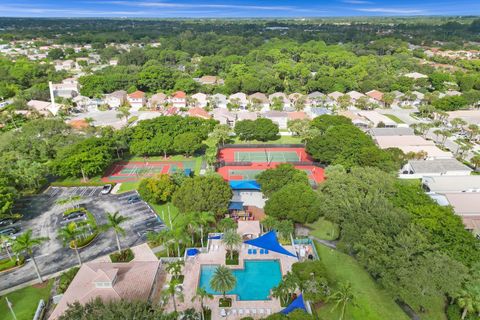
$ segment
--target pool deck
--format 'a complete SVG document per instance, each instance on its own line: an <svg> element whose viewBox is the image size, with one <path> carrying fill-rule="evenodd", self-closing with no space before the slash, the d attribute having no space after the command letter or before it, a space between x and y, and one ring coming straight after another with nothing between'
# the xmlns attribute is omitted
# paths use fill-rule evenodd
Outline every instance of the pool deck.
<svg viewBox="0 0 480 320"><path fill-rule="evenodd" d="M177 302L177 310L180 311L193 307L197 310L202 310L198 301L192 302L192 299L196 292L199 281L200 273L202 265L220 265L225 263L226 249L220 240L210 240L207 252L198 254L195 258L187 258L183 272L184 276L183 289L184 297L183 302ZM205 305L212 310L212 320L227 319L240 319L247 316L255 318L262 318L272 313L276 313L282 310L279 299L273 298L271 300L255 301L238 301L236 295L226 295L232 298L232 307L228 308L221 308L218 306L221 295L214 295L214 299L210 300L206 298ZM248 245L242 245L239 255L239 266L227 266L233 269L239 269L243 268L244 260L279 260L281 268L282 276L291 270L292 264L298 261L296 258L273 252L261 255L259 254L252 255L247 253ZM167 311L173 311L173 304L171 298L166 306ZM284 246L288 251L295 252L293 246ZM222 309L225 309L227 316L221 316Z"/></svg>

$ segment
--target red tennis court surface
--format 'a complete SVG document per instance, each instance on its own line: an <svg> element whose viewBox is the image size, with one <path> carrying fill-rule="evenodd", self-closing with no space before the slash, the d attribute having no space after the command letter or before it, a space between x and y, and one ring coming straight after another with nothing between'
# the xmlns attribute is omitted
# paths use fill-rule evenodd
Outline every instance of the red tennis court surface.
<svg viewBox="0 0 480 320"><path fill-rule="evenodd" d="M218 161L231 162L241 162L264 163L270 164L274 163L295 162L313 162L313 160L306 152L304 148L300 147L254 147L256 148L239 146L237 147L227 147L220 150L218 156Z"/></svg>
<svg viewBox="0 0 480 320"><path fill-rule="evenodd" d="M181 161L133 161L129 162L125 161L121 161L114 164L108 169L102 179L105 183L112 182L123 182L136 181L142 178L162 173L163 174L172 173L179 169L185 170L188 169L192 170L191 166Z"/></svg>

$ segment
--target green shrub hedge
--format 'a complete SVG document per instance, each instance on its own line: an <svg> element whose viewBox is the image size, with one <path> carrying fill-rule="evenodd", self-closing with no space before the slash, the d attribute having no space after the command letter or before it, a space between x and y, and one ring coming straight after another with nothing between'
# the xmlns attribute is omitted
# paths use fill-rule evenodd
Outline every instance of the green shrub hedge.
<svg viewBox="0 0 480 320"><path fill-rule="evenodd" d="M0 272L3 271L5 271L14 268L18 266L22 266L25 262L25 259L22 255L18 260L14 258L12 260L8 258L6 259L0 260Z"/></svg>
<svg viewBox="0 0 480 320"><path fill-rule="evenodd" d="M70 284L73 280L79 269L79 267L75 267L65 272L60 276L58 289L58 293L64 293L67 289Z"/></svg>

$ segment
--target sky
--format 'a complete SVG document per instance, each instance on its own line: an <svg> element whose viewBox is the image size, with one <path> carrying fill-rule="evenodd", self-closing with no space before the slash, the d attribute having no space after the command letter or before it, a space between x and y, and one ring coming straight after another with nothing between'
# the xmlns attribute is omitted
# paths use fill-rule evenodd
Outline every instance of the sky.
<svg viewBox="0 0 480 320"><path fill-rule="evenodd" d="M408 16L431 15L480 15L480 0L337 0L249 0L245 1L237 0L14 0L0 0L0 17L106 17L155 18L204 18L269 17L321 17L356 16Z"/></svg>

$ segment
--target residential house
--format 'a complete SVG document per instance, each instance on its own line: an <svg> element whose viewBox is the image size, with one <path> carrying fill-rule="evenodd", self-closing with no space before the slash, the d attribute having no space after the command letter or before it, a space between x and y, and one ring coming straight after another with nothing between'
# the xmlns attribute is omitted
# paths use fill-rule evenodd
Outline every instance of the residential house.
<svg viewBox="0 0 480 320"><path fill-rule="evenodd" d="M118 90L106 95L104 100L107 105L111 108L114 109L118 109L121 105L125 103L126 101L127 92L123 90Z"/></svg>
<svg viewBox="0 0 480 320"><path fill-rule="evenodd" d="M48 319L51 320L56 320L67 310L69 306L77 302L84 305L98 298L105 302L124 300L133 301L141 301L150 302L157 298L157 291L159 283L160 263L153 253L147 253L141 254L134 246L135 258L131 262L125 263L99 262L92 261L84 263L80 268ZM142 250L149 250L147 246L142 244Z"/></svg>
<svg viewBox="0 0 480 320"><path fill-rule="evenodd" d="M380 148L384 149L391 148L398 148L402 150L405 154L411 153L424 155L424 160L439 159L448 159L453 158L452 153L444 151L435 146L434 142L425 139L419 136L375 136L374 139Z"/></svg>
<svg viewBox="0 0 480 320"><path fill-rule="evenodd" d="M333 113L332 111L326 108L322 107L309 107L311 108L306 108L305 111L310 118L314 118L322 115L329 114L329 115Z"/></svg>
<svg viewBox="0 0 480 320"><path fill-rule="evenodd" d="M288 112L287 115L287 121L300 120L304 120L309 118L305 111L298 111L296 112Z"/></svg>
<svg viewBox="0 0 480 320"><path fill-rule="evenodd" d="M109 61L109 65L112 66L117 66L118 64L118 60L116 59L110 59Z"/></svg>
<svg viewBox="0 0 480 320"><path fill-rule="evenodd" d="M219 121L220 124L229 125L230 127L234 127L237 117L237 115L227 109L221 108L216 108L211 111L211 113L213 117L213 119Z"/></svg>
<svg viewBox="0 0 480 320"><path fill-rule="evenodd" d="M417 72L414 72L410 73L404 74L404 76L415 80L426 78L428 78L428 76Z"/></svg>
<svg viewBox="0 0 480 320"><path fill-rule="evenodd" d="M268 97L263 93L257 92L248 96L249 104L255 109L265 111L269 109L269 105L270 105Z"/></svg>
<svg viewBox="0 0 480 320"><path fill-rule="evenodd" d="M335 92L329 93L327 96L334 101L338 101L338 99L344 95L343 93L336 91Z"/></svg>
<svg viewBox="0 0 480 320"><path fill-rule="evenodd" d="M384 93L380 91L376 90L367 91L365 95L374 101L378 104L382 106L384 106L385 105L383 99Z"/></svg>
<svg viewBox="0 0 480 320"><path fill-rule="evenodd" d="M279 126L279 129L287 129L288 116L288 112L270 110L272 111L267 111L262 114L262 118L266 118L271 120Z"/></svg>
<svg viewBox="0 0 480 320"><path fill-rule="evenodd" d="M462 192L458 193L447 193L440 195L430 195L435 200L441 205L451 205L456 215L460 216L465 227L465 228L471 232L479 238L480 238L480 192Z"/></svg>
<svg viewBox="0 0 480 320"><path fill-rule="evenodd" d="M173 107L180 108L185 108L187 105L187 97L185 92L181 91L176 91L178 92L173 93L170 99L170 103L171 103Z"/></svg>
<svg viewBox="0 0 480 320"><path fill-rule="evenodd" d="M306 107L314 107L323 106L327 101L327 96L320 92L316 91L311 93L307 96L306 103Z"/></svg>
<svg viewBox="0 0 480 320"><path fill-rule="evenodd" d="M54 64L55 71L69 71L75 68L76 65L74 61L72 60L56 60L55 59Z"/></svg>
<svg viewBox="0 0 480 320"><path fill-rule="evenodd" d="M427 192L440 193L471 192L480 192L480 175L467 175L471 172L469 172L465 175L455 174L451 174L424 176L422 179L422 186ZM448 167L452 172L458 170L461 172L466 173L468 170L457 165L456 164L454 168L452 164L452 167Z"/></svg>
<svg viewBox="0 0 480 320"><path fill-rule="evenodd" d="M253 121L257 119L258 118L258 114L254 112L238 112L237 115L237 121L247 120L251 120Z"/></svg>
<svg viewBox="0 0 480 320"><path fill-rule="evenodd" d="M372 111L358 111L357 113L361 116L369 120L370 122L373 127L383 126L388 128L397 127L397 123L386 116L375 111L371 110Z"/></svg>
<svg viewBox="0 0 480 320"><path fill-rule="evenodd" d="M190 106L204 108L208 105L208 98L206 94L202 93L197 93L193 95L192 94L191 99Z"/></svg>
<svg viewBox="0 0 480 320"><path fill-rule="evenodd" d="M370 127L370 122L365 118L351 111L345 110L343 111L339 111L337 114L345 117L350 119L355 126L359 128L366 129Z"/></svg>
<svg viewBox="0 0 480 320"><path fill-rule="evenodd" d="M288 98L286 94L282 92L277 92L272 94L268 97L270 104L272 110L274 107L275 102L280 103L282 106L281 110L284 110L291 107L291 102Z"/></svg>
<svg viewBox="0 0 480 320"><path fill-rule="evenodd" d="M59 97L67 99L71 99L78 95L79 93L78 85L78 81L76 79L72 78L68 78L64 80L63 79L62 83L54 84L51 82L49 82L49 87L51 94L55 99L55 97Z"/></svg>
<svg viewBox="0 0 480 320"><path fill-rule="evenodd" d="M209 102L210 102L211 107L216 108L222 108L226 109L227 107L228 101L226 96L222 94L218 93L213 95L212 95Z"/></svg>
<svg viewBox="0 0 480 320"><path fill-rule="evenodd" d="M238 105L240 110L245 110L247 107L248 103L248 99L246 94L241 92L230 95L228 98L228 102L232 105Z"/></svg>
<svg viewBox="0 0 480 320"><path fill-rule="evenodd" d="M399 177L405 179L421 179L429 177L444 176L468 176L472 171L472 169L453 158L451 159L420 160L410 160L400 171Z"/></svg>
<svg viewBox="0 0 480 320"><path fill-rule="evenodd" d="M205 75L200 78L194 78L195 81L203 85L222 85L224 84L224 80L216 76Z"/></svg>
<svg viewBox="0 0 480 320"><path fill-rule="evenodd" d="M194 117L205 119L211 119L211 117L209 113L204 109L199 107L193 107L187 111L188 116L193 117Z"/></svg>
<svg viewBox="0 0 480 320"><path fill-rule="evenodd" d="M137 111L146 105L146 97L144 92L139 90L127 95L127 99L132 109L133 110Z"/></svg>
<svg viewBox="0 0 480 320"><path fill-rule="evenodd" d="M368 131L373 137L380 136L414 136L415 134L413 129L408 127L393 127L391 128L372 128Z"/></svg>
<svg viewBox="0 0 480 320"><path fill-rule="evenodd" d="M47 116L52 115L56 116L59 111L61 107L61 105L60 104L37 100L31 100L27 102L27 106L42 115Z"/></svg>
<svg viewBox="0 0 480 320"><path fill-rule="evenodd" d="M157 93L153 95L152 95L148 102L150 109L159 110L165 108L168 103L168 98L166 94L162 93Z"/></svg>

